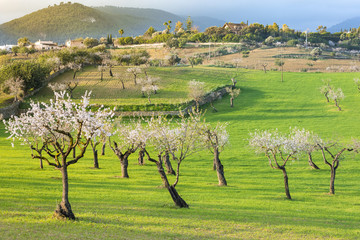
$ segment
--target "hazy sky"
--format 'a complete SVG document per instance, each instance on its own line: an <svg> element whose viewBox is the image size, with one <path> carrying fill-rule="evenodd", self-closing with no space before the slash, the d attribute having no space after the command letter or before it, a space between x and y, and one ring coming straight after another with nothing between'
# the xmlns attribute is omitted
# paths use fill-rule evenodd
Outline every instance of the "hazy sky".
<svg viewBox="0 0 360 240"><path fill-rule="evenodd" d="M172 12L179 15L202 16L209 16L227 21L236 22L249 20L249 22L258 22L264 24L270 24L276 21L279 25L285 23L291 27L299 30L314 29L319 25L325 25L329 27L342 21L351 18L360 16L360 0L344 0L340 1L330 0L233 0L142 0L78 0L78 2L88 6L100 6L109 5L127 7L156 8ZM24 15L31 12L51 5L60 3L62 1L50 0L0 0L0 23L2 23Z"/></svg>

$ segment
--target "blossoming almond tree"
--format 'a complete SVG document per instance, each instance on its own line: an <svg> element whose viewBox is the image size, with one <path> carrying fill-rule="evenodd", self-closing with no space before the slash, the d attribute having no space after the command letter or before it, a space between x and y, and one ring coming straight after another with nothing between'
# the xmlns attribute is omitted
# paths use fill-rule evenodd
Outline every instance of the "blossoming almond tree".
<svg viewBox="0 0 360 240"><path fill-rule="evenodd" d="M256 152L263 152L268 159L270 167L281 170L283 172L284 178L285 192L288 199L291 199L288 182L288 176L286 170L286 165L289 160L295 157L296 154L303 151L304 145L304 137L303 132L306 130L299 130L296 128L290 130L290 134L283 134L279 133L277 129L270 131L269 130L259 131L258 130L250 134L250 138L249 142L250 146L254 148Z"/></svg>
<svg viewBox="0 0 360 240"><path fill-rule="evenodd" d="M334 101L336 108L337 106L339 111L341 111L342 110L340 106L339 107L339 102L345 98L345 96L341 88L337 88L339 89L332 89L330 90L328 95L330 99L331 99Z"/></svg>
<svg viewBox="0 0 360 240"><path fill-rule="evenodd" d="M32 158L41 159L62 172L62 183L63 187L62 200L58 205L56 210L54 216L62 218L75 219L68 197L68 167L76 163L83 157L87 147L92 139L103 134L109 134L104 126L107 124L107 120L113 116L112 110L104 109L100 109L94 113L89 110L89 105L90 93L86 92L82 99L81 105L74 103L69 96L65 97L65 92L55 93L55 101L51 100L49 104L43 103L31 103L31 107L28 112L22 114L18 117L14 116L7 121L4 121L7 132L11 134L9 138L17 139L30 145L33 150ZM80 151L75 157L71 157L70 153L77 147Z"/></svg>
<svg viewBox="0 0 360 240"><path fill-rule="evenodd" d="M347 146L332 142L324 142L318 143L318 146L322 153L323 159L325 164L329 166L331 170L330 186L330 190L329 194L335 194L335 180L336 172L339 166L340 160L343 158L342 154L347 151L354 151L355 149L356 153L359 149L360 145L358 141L354 141L354 146Z"/></svg>
<svg viewBox="0 0 360 240"><path fill-rule="evenodd" d="M113 134L117 140L112 140L109 137L109 145L112 150L119 159L120 160L121 168L122 178L129 178L128 171L128 157L133 153L139 148L145 148L146 143L148 138L148 132L143 127L140 120L136 121L137 120L130 120L128 123L120 122L116 125L115 124L116 130Z"/></svg>
<svg viewBox="0 0 360 240"><path fill-rule="evenodd" d="M226 129L227 124L221 123L219 121L215 127L213 127L209 124L204 123L203 127L202 128L203 141L205 145L210 151L210 152L214 154L214 170L216 170L219 184L219 186L226 186L227 184L224 173L224 169L219 157L220 153L224 150L225 145L229 142L229 135Z"/></svg>
<svg viewBox="0 0 360 240"><path fill-rule="evenodd" d="M151 118L148 123L151 130L150 144L156 149L158 160L152 158L148 152L145 152L149 161L154 162L157 166L158 171L165 186L168 190L176 206L183 208L188 208L188 205L177 192L176 187L179 182L181 164L187 157L201 149L201 143L202 139L200 136L200 121L201 115L197 112L193 113L190 113L189 117L181 116L180 120L174 121L171 119L167 119L163 116L155 117ZM173 160L177 163L176 174L176 179L174 183L170 184L163 167L162 155L167 153L172 156Z"/></svg>

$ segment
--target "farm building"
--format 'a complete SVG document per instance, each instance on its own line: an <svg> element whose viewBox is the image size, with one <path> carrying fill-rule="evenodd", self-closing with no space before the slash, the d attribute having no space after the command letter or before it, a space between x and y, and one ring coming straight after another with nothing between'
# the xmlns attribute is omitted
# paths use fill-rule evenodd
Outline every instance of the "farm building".
<svg viewBox="0 0 360 240"><path fill-rule="evenodd" d="M52 41L42 41L40 40L34 43L34 48L37 50L47 50L60 49L60 48L57 44Z"/></svg>
<svg viewBox="0 0 360 240"><path fill-rule="evenodd" d="M239 23L232 23L228 22L230 23L225 23L223 27L223 28L228 30L232 33L239 35L242 29L248 26L248 24L243 22Z"/></svg>

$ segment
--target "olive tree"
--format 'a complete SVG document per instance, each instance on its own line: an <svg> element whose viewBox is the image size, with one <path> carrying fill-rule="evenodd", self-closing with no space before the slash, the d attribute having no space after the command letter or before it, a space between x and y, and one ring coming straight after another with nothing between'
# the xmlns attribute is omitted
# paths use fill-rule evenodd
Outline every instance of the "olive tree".
<svg viewBox="0 0 360 240"><path fill-rule="evenodd" d="M275 130L268 130L260 131L258 130L250 134L250 138L249 143L251 147L253 147L256 152L260 153L264 153L268 160L271 168L282 170L284 178L285 192L288 199L292 199L291 198L288 182L288 176L286 170L286 165L289 160L295 158L297 154L302 152L304 147L304 134L305 130L299 130L296 128L290 130L289 134L283 134Z"/></svg>
<svg viewBox="0 0 360 240"><path fill-rule="evenodd" d="M58 205L54 215L61 218L75 219L68 197L69 186L68 185L68 167L78 162L83 157L87 147L92 139L103 134L108 134L104 127L107 121L113 114L109 109L100 109L94 113L89 110L89 105L90 93L85 93L80 104L74 103L69 96L66 99L65 92L55 93L55 101L50 100L50 103L37 103L31 102L31 107L26 113L22 113L19 117L14 116L7 121L4 121L5 127L10 134L10 138L17 139L30 146L34 150L32 154L33 158L41 159L57 169L61 171L63 188L62 195L62 200ZM80 151L73 159L70 154L77 147Z"/></svg>
<svg viewBox="0 0 360 240"><path fill-rule="evenodd" d="M12 96L14 96L14 102L16 102L21 98L23 97L24 93L25 84L24 80L18 77L14 78L13 76L13 78L9 78L9 79L5 81L4 86L7 90L8 88L8 93Z"/></svg>
<svg viewBox="0 0 360 240"><path fill-rule="evenodd" d="M285 63L285 61L281 59L276 59L275 61L275 65L280 67L281 69L281 82L283 82L283 67Z"/></svg>

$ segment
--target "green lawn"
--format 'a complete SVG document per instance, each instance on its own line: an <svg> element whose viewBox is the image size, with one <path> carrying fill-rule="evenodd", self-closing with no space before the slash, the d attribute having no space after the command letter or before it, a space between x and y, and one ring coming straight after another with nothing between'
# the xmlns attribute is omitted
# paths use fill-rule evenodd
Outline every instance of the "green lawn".
<svg viewBox="0 0 360 240"><path fill-rule="evenodd" d="M91 169L92 164L91 151L80 161L69 168L70 188L70 202L77 218L75 222L55 220L51 218L57 202L61 201L61 173L48 166L43 170L38 169L38 161L30 159L30 152L27 147L18 145L12 148L1 123L0 128L0 233L1 239L360 239L360 155L347 154L337 172L335 197L328 195L330 175L329 168L321 162L320 155L314 155L314 161L322 170L311 170L305 157L287 165L290 189L293 200L287 200L284 194L282 171L270 169L264 156L254 154L247 146L248 134L256 129L276 128L286 132L290 126L296 126L314 131L324 137L346 141L359 136L360 96L352 80L358 73L284 73L284 83L280 82L280 72L264 72L242 70L237 84L243 90L231 109L228 96L214 104L219 111L214 113L207 109L207 120L212 122L221 121L229 122L230 146L220 155L229 187L218 187L216 174L212 169L212 155L205 151L192 156L183 163L178 191L190 206L189 210L174 208L171 198L166 189L161 188L161 180L154 165L147 162L145 166L137 166L136 155L130 156L129 179L120 179L120 163L108 149L105 157L100 156L100 170ZM235 73L230 69L205 68L197 67L192 74L191 68L170 68L150 69L155 74L175 79L208 81L209 84L221 84ZM333 104L328 104L319 91L323 78L331 78L334 86L342 88L346 97L341 104L343 111L339 113ZM185 86L178 85L177 91L185 91Z"/></svg>

